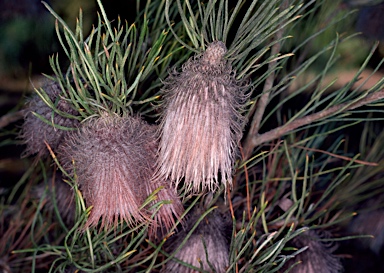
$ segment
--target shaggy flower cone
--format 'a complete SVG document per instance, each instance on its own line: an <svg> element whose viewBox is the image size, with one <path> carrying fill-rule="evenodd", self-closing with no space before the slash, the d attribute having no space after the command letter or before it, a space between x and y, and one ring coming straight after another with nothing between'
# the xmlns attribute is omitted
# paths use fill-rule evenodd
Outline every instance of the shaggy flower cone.
<svg viewBox="0 0 384 273"><path fill-rule="evenodd" d="M109 114L105 114L98 118L94 118L87 121L78 132L73 133L61 150L61 156L64 167L69 170L72 174L76 174L80 188L88 206L92 205L93 207L85 227L96 226L101 218L101 227L117 226L118 222L124 220L131 226L145 222L150 222L150 213L141 207L150 193L150 180L153 174L156 151L153 147L155 139L155 129L140 119L129 116L125 117ZM180 207L171 208L167 207L163 217L173 217L167 213L179 212ZM176 196L174 202L182 207ZM159 219L168 223L170 219Z"/></svg>
<svg viewBox="0 0 384 273"><path fill-rule="evenodd" d="M167 79L163 90L164 96L164 110L161 125L161 137L159 149L159 168L156 175L171 179L177 185L181 179L185 179L185 191L195 193L208 190L215 191L222 183L231 185L234 163L239 142L242 136L242 129L243 117L239 114L244 99L243 88L240 82L236 81L232 68L224 58L226 47L222 42L214 42L209 45L207 49L202 55L191 58L183 65L181 73L173 72Z"/></svg>
<svg viewBox="0 0 384 273"><path fill-rule="evenodd" d="M131 225L137 222L142 222L148 219L148 214L140 208L146 197L145 185L150 171L150 165L148 156L142 149L146 142L145 132L142 128L143 124L141 120L130 117L120 117L116 115L105 114L98 118L93 118L84 123L78 132L72 134L61 149L63 166L73 174L76 174L80 189L88 206L94 206L85 226L96 226L101 218L101 227L117 226L119 221L124 220Z"/></svg>
<svg viewBox="0 0 384 273"><path fill-rule="evenodd" d="M68 135L68 131L53 127L56 125L69 128L76 128L79 123L76 119L67 118L55 113L52 114L53 110L37 95L34 95L26 104L26 112L20 136L26 146L23 156L28 156L36 153L38 157L48 156L49 152L46 146L45 142L49 145L52 150L55 151L63 140ZM60 97L62 91L60 87L57 83L48 80L43 87L44 90L52 102L56 102L58 100L57 105L57 109L61 111L75 116L78 112L72 108L69 102ZM42 116L47 120L53 124L48 124L32 113L34 112Z"/></svg>

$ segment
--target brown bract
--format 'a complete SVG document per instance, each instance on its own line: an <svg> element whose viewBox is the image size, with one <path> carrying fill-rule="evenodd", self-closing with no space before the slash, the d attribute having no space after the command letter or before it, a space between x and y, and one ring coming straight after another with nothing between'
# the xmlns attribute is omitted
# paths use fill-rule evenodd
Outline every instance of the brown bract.
<svg viewBox="0 0 384 273"><path fill-rule="evenodd" d="M171 179L177 185L184 178L185 182L184 186L187 193L198 193L205 190L214 191L219 187L221 183L231 185L234 163L242 133L242 127L244 120L240 113L245 98L242 83L236 80L232 68L223 57L227 50L222 42L213 42L202 55L191 58L183 65L181 73L174 72L167 78L163 89L164 97L164 110L161 121L160 135L158 176Z"/></svg>

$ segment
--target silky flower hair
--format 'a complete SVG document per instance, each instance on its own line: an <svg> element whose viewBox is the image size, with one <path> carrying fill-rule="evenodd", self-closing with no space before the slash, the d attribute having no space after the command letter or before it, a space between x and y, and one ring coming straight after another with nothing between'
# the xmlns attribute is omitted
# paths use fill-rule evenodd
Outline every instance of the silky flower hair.
<svg viewBox="0 0 384 273"><path fill-rule="evenodd" d="M87 204L93 206L90 216L85 226L96 226L101 218L101 227L116 227L119 221L124 220L131 226L144 222L150 223L150 214L146 208L141 208L146 198L157 188L165 185L160 181L150 181L154 171L156 151L155 140L156 128L149 125L139 118L129 116L123 117L113 114L104 114L98 118L91 118L84 123L78 132L72 133L66 143L61 147L59 155L64 166L72 175L76 174L79 185ZM164 205L159 212L156 221L165 222L165 226L169 228L169 223L173 221L173 214L180 215L183 211L183 207L175 192L170 189L166 188L158 192L158 201L163 197L170 197L172 204Z"/></svg>
<svg viewBox="0 0 384 273"><path fill-rule="evenodd" d="M145 132L142 121L136 118L105 114L98 118L92 118L83 123L79 131L72 133L60 150L60 156L63 166L73 175L77 175L78 183L87 205L93 207L85 227L96 226L101 218L101 227L117 226L119 221L124 220L130 225L148 220L148 213L140 208L146 197L145 185L150 171L150 159L142 148L146 143Z"/></svg>
<svg viewBox="0 0 384 273"><path fill-rule="evenodd" d="M183 262L206 271L220 273L225 272L229 264L229 248L232 225L229 215L223 214L216 209L208 214L205 218L201 220L197 227L179 251L175 254L174 258L168 262L161 272L166 273L186 272L187 273L198 272L190 267L185 266L175 260L177 259ZM188 218L185 224L185 228L169 239L166 247L168 252L171 253L179 246L204 212L201 208L196 208Z"/></svg>
<svg viewBox="0 0 384 273"><path fill-rule="evenodd" d="M169 75L164 84L163 92L164 96L164 110L162 116L160 130L159 161L157 175L171 179L177 186L184 177L185 191L195 193L208 190L213 191L217 190L221 183L231 185L234 163L242 133L242 127L244 120L240 113L245 99L242 83L236 80L233 69L224 58L227 49L223 43L218 41L211 43L203 54L191 58L183 65L181 73L174 72Z"/></svg>
<svg viewBox="0 0 384 273"><path fill-rule="evenodd" d="M43 157L49 155L45 142L49 145L54 152L67 135L69 131L57 128L57 125L62 127L71 128L76 128L79 124L78 120L70 118L64 117L55 112L36 94L29 99L26 104L26 110L20 136L26 146L23 156L28 156L36 153L38 157ZM72 108L71 104L62 97L61 96L62 91L59 85L52 81L48 81L43 85L43 89L53 103L57 103L57 109L71 115L78 115L77 111ZM33 112L43 117L49 124L33 114Z"/></svg>
<svg viewBox="0 0 384 273"><path fill-rule="evenodd" d="M299 249L305 247L309 247L299 254L292 260L289 261L286 266L288 266L296 262L300 261L300 263L294 266L289 272L294 273L338 273L343 271L343 268L339 258L338 258L332 254L336 249L337 245L330 242L319 241L322 239L329 239L330 234L324 231L319 231L309 230L304 233L293 239L292 243L294 247Z"/></svg>

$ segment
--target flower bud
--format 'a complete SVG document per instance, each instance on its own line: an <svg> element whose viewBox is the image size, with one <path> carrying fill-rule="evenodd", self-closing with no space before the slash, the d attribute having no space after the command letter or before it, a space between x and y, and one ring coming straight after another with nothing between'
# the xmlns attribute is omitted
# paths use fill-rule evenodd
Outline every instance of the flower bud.
<svg viewBox="0 0 384 273"><path fill-rule="evenodd" d="M231 185L234 164L239 142L242 136L242 130L243 118L240 113L245 96L240 82L236 80L232 68L223 57L227 50L223 42L215 42L210 44L204 53L190 59L183 65L181 74L174 72L167 78L163 89L164 97L164 110L161 122L159 154L159 167L157 175L169 178L177 185L181 179L185 179L185 191L196 193L207 190L214 191L223 183Z"/></svg>

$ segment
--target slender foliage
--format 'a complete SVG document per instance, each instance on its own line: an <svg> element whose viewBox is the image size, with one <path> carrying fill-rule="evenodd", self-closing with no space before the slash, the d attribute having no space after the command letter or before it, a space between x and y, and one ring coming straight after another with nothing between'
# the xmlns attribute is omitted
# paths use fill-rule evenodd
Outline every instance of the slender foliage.
<svg viewBox="0 0 384 273"><path fill-rule="evenodd" d="M231 76L237 82L245 81L246 101L239 118L249 121L241 125L244 133L236 160L231 161L234 175L231 187L219 183L212 194L196 191L193 196L182 191L184 179L180 176L177 185L185 211L170 222L165 233L155 233L150 220L131 225L119 220L116 226L98 229L97 222L90 226L86 224L92 210L84 196L92 196L92 192L83 193L81 175L77 175L76 162L69 154L66 164L72 164L70 174L53 147L45 142L50 158L36 160L10 192L0 195L1 225L0 235L11 239L0 243L0 260L10 268L20 267L21 273L28 265L33 273L43 269L52 272L82 271L87 272L162 272L170 261L187 270L206 272L214 267L207 258L212 254L207 233L213 228L205 228L216 212L230 217L227 263L221 272L292 272L300 266L298 259L312 255L308 248L315 245L338 267L338 258L332 254L334 247L328 248L318 242L336 242L356 238L350 234L323 237L316 234L348 223L367 200L382 195L383 133L379 133L374 122L382 120L380 108L384 98L384 77L368 89L358 80L367 69L378 45L374 44L355 74L345 86L339 87L329 80L339 59L340 46L357 37L343 28L339 34L333 29L349 22L352 12L325 13L340 2L324 0L320 1L280 0L263 1L227 0L191 1L149 0L144 4L137 1L137 16L134 23L108 19L102 2L98 0L100 14L88 37L84 36L81 10L74 32L48 4L43 3L56 20L56 32L69 64L64 69L57 55L49 57L54 75L46 77L60 88L60 94L54 98L43 88L36 89L36 93L49 110L42 115L35 111L34 116L55 130L76 131L88 122L107 114L120 117L141 116L151 123L160 123L158 119L165 104L162 89L170 69L179 70L188 59L197 60L213 42L221 41L226 47L225 60L231 67ZM162 187L154 188L141 206L153 221L162 209L173 201L159 198ZM204 254L199 252L200 266L186 263L179 254L191 241L201 243ZM58 183L67 186L72 214L70 221L63 211ZM55 114L76 121L79 127L69 128L55 123ZM64 111L59 106L60 101L68 103L73 111ZM43 185L38 195L29 194L30 187L36 187ZM350 128L363 128L358 134L347 135ZM314 71L316 75L303 83L300 79ZM381 59L370 75L377 73L383 64ZM318 241L302 239L315 233ZM167 245L173 238L179 238L171 249ZM129 151L118 150L119 156L128 156ZM12 215L14 207L20 208L20 213ZM90 156L82 158L84 162L95 159ZM138 181L145 183L148 179L143 175ZM103 138L103 144L110 148L108 140ZM319 25L324 16L328 24ZM198 207L199 215L191 217ZM190 170L204 174L205 170ZM311 242L302 247L300 242ZM321 46L313 47L321 40ZM18 225L12 226L12 218Z"/></svg>

